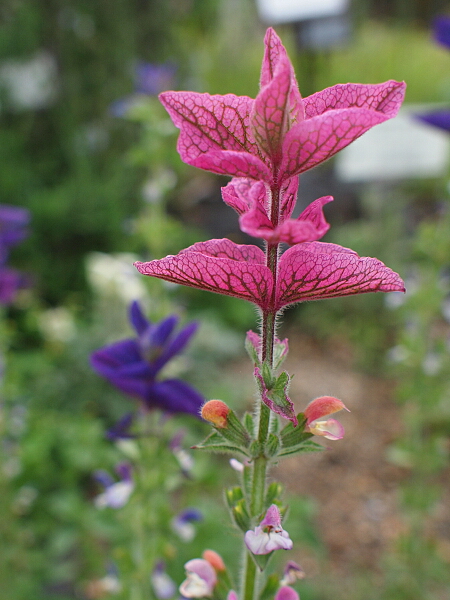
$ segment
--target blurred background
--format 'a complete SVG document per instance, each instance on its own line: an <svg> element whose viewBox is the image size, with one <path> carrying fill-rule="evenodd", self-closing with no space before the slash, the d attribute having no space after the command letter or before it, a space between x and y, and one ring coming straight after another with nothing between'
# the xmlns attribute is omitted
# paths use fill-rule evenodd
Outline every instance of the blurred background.
<svg viewBox="0 0 450 600"><path fill-rule="evenodd" d="M240 243L253 243L239 231L236 215L221 200L220 189L228 180L182 164L176 151L177 131L158 102L157 93L169 89L256 96L266 28L273 25L289 52L303 96L340 82L376 83L390 79L407 81L406 103L398 118L372 130L331 161L301 176L298 211L319 196L331 194L336 200L324 210L332 228L324 240L348 246L365 256L375 256L403 275L408 294L370 295L302 305L286 312L280 335L291 341L288 371L295 375L290 394L299 411L314 397L328 393L343 399L352 412L345 416L346 437L327 453L284 462L280 469L291 509L289 532L297 541L294 557L308 573L299 590L303 599L446 600L450 592L450 490L449 486L450 418L450 289L449 132L428 124L420 117L450 104L450 52L433 38L434 18L450 13L450 4L442 0L271 1L267 0L3 0L0 8L0 203L26 211L1 215L0 238L16 227L24 229L11 243L5 237L0 276L1 327L0 588L7 600L119 597L89 585L106 571L112 547L121 546L124 525L112 510L100 511L95 507L95 469L114 469L119 450L104 434L130 407L130 400L93 372L88 363L92 350L132 334L127 315L129 303L140 299L151 321L172 313L201 322L195 340L175 368L207 397L220 397L236 409L250 408L254 393L250 370L243 362L244 333L255 326L255 310L239 300L179 288L138 276L131 263L176 253L193 242L223 236ZM211 507L221 493L215 474L226 459L201 457L186 496L208 507L194 543L181 552L180 560L201 555L205 539L226 557L233 558L220 506ZM176 416L175 422L190 429L191 444L208 430L191 417Z"/></svg>

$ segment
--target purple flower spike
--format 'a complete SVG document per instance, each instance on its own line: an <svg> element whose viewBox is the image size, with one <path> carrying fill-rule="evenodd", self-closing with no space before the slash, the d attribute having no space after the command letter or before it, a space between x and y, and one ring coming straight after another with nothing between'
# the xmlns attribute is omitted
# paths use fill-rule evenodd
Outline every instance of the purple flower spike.
<svg viewBox="0 0 450 600"><path fill-rule="evenodd" d="M191 323L176 333L174 332L178 317L172 316L156 324L150 323L143 314L138 303L134 302L130 309L130 320L137 333L137 339L129 339L118 342L94 352L91 357L91 364L95 371L107 379L122 392L141 399L146 408L158 408L170 413L186 413L198 416L200 408L205 400L193 387L178 379L157 380L157 377L165 365L185 348L197 328L197 323Z"/></svg>
<svg viewBox="0 0 450 600"><path fill-rule="evenodd" d="M156 565L151 575L151 581L153 589L158 600L168 600L171 598L173 598L176 592L176 585L174 581L168 575L165 570L165 566L164 562L160 561Z"/></svg>
<svg viewBox="0 0 450 600"><path fill-rule="evenodd" d="M288 550L292 549L293 545L288 533L281 527L281 516L277 506L273 504L268 509L264 518L261 522L259 526L252 530L247 531L244 537L245 544L250 551L256 555L264 555L269 554L273 551L281 549Z"/></svg>

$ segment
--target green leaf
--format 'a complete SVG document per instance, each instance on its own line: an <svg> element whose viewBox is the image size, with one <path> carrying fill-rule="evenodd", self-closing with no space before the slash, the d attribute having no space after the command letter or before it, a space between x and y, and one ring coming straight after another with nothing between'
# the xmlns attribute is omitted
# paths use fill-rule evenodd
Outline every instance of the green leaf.
<svg viewBox="0 0 450 600"><path fill-rule="evenodd" d="M213 452L222 453L232 453L230 454L238 453L242 454L247 457L251 457L246 450L236 445L229 444L216 430L208 436L204 441L197 445L191 447L192 449L199 450L205 450Z"/></svg>
<svg viewBox="0 0 450 600"><path fill-rule="evenodd" d="M303 453L321 451L325 450L325 447L313 441L309 440L306 440L300 444L281 449L278 454L279 457L291 455L297 453Z"/></svg>
<svg viewBox="0 0 450 600"><path fill-rule="evenodd" d="M272 390L273 387L276 383L276 379L273 374L272 369L268 363L264 362L262 365L262 368L261 372L264 383L267 389L268 390Z"/></svg>

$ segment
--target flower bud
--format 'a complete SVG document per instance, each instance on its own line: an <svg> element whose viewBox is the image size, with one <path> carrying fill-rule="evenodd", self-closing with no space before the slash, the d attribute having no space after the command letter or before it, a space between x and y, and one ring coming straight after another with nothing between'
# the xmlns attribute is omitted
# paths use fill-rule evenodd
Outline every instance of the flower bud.
<svg viewBox="0 0 450 600"><path fill-rule="evenodd" d="M210 549L206 549L202 554L202 558L203 558L214 568L216 572L221 572L226 571L226 567L222 558L218 553Z"/></svg>
<svg viewBox="0 0 450 600"><path fill-rule="evenodd" d="M210 400L204 404L201 410L201 415L203 419L213 424L216 428L222 429L227 426L227 417L230 410L228 406L223 402L219 400Z"/></svg>

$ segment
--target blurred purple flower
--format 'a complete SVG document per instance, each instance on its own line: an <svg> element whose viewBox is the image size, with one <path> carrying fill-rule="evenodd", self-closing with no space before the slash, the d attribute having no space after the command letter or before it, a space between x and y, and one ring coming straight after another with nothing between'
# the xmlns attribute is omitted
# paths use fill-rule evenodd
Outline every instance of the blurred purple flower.
<svg viewBox="0 0 450 600"><path fill-rule="evenodd" d="M27 285L27 277L19 272L6 266L6 262L8 258L10 249L24 240L28 234L27 226L30 219L30 214L26 209L19 207L7 205L0 205L0 304L7 305L13 300L18 289Z"/></svg>
<svg viewBox="0 0 450 600"><path fill-rule="evenodd" d="M448 132L450 132L450 109L442 109L421 115L417 115L418 119L428 124ZM434 38L437 42L450 49L450 16L438 16L433 22L433 30Z"/></svg>
<svg viewBox="0 0 450 600"><path fill-rule="evenodd" d="M116 117L124 117L129 110L140 103L140 96L157 96L161 92L173 89L175 85L177 66L170 62L158 64L152 63L140 62L135 66L134 77L134 94L117 100L111 104L110 109L111 114Z"/></svg>
<svg viewBox="0 0 450 600"><path fill-rule="evenodd" d="M450 16L442 15L434 19L433 24L433 31L435 40L439 43L450 49Z"/></svg>
<svg viewBox="0 0 450 600"><path fill-rule="evenodd" d="M174 87L177 68L173 63L164 63L158 64L141 62L137 64L135 71L135 89L136 93L140 94L156 96L160 93L171 89Z"/></svg>
<svg viewBox="0 0 450 600"><path fill-rule="evenodd" d="M175 595L177 588L174 582L165 571L165 566L164 562L160 561L156 565L151 575L151 581L154 593L159 600L167 600Z"/></svg>
<svg viewBox="0 0 450 600"><path fill-rule="evenodd" d="M172 529L182 541L189 542L194 539L196 532L195 526L192 523L200 521L203 519L202 513L198 510L194 508L188 508L180 513L172 519L171 524Z"/></svg>
<svg viewBox="0 0 450 600"><path fill-rule="evenodd" d="M134 483L132 477L132 468L129 463L123 462L116 465L116 471L120 478L119 481L115 481L107 471L99 470L94 473L94 478L105 488L103 493L99 494L95 499L95 505L99 508L103 508L108 507L116 509L121 508L127 503L130 496L134 489Z"/></svg>
<svg viewBox="0 0 450 600"><path fill-rule="evenodd" d="M418 119L428 124L448 132L450 131L450 109L444 109L421 115L417 115Z"/></svg>
<svg viewBox="0 0 450 600"><path fill-rule="evenodd" d="M124 393L141 399L147 409L157 408L170 413L186 413L196 416L205 400L201 394L188 384L178 379L157 380L157 378L162 369L173 357L182 352L198 327L197 323L190 323L175 334L174 330L178 322L178 317L173 315L154 325L145 318L137 301L130 306L130 320L137 334L137 338L123 340L95 351L91 356L91 365L96 372L107 379L116 387Z"/></svg>

